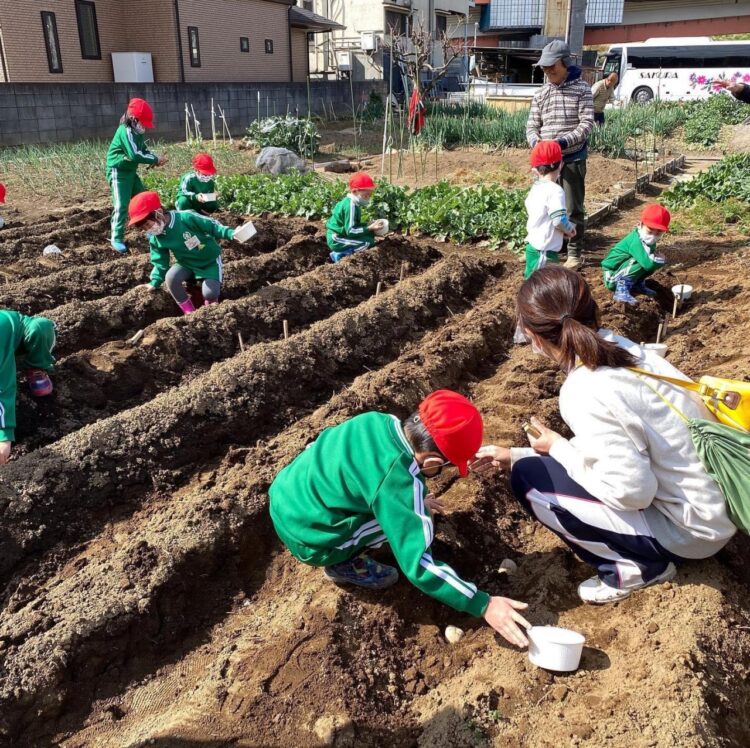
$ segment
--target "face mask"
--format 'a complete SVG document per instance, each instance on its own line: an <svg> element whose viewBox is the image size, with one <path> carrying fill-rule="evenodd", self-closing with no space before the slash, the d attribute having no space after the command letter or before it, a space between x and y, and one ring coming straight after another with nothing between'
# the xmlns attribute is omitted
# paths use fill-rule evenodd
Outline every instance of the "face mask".
<svg viewBox="0 0 750 748"><path fill-rule="evenodd" d="M149 239L160 235L164 233L166 226L166 222L159 222L146 232L146 235Z"/></svg>
<svg viewBox="0 0 750 748"><path fill-rule="evenodd" d="M139 122L136 122L134 126L135 131L139 134L143 134L146 132L146 128Z"/></svg>
<svg viewBox="0 0 750 748"><path fill-rule="evenodd" d="M356 205L363 206L367 206L370 202L370 198L366 198L361 196L356 195L352 195L352 199Z"/></svg>
<svg viewBox="0 0 750 748"><path fill-rule="evenodd" d="M640 227L638 230L640 238L645 245L651 246L655 245L661 235L654 235L651 230L646 227Z"/></svg>
<svg viewBox="0 0 750 748"><path fill-rule="evenodd" d="M213 179L213 175L196 174L197 177L199 181L203 183L207 183L209 182Z"/></svg>

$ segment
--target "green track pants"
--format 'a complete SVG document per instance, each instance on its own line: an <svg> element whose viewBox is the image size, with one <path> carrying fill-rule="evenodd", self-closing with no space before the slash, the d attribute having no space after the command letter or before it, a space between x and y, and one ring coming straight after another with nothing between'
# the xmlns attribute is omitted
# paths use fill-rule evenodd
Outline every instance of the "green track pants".
<svg viewBox="0 0 750 748"><path fill-rule="evenodd" d="M112 191L113 211L111 222L111 241L124 243L125 228L128 214L128 208L131 198L146 190L137 172L118 169L112 169L108 177Z"/></svg>

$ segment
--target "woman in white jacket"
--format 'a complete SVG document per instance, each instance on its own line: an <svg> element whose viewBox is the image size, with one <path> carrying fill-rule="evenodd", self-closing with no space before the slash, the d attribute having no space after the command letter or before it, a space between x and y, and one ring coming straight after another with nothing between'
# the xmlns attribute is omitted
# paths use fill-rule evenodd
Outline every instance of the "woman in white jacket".
<svg viewBox="0 0 750 748"><path fill-rule="evenodd" d="M727 516L724 497L715 481L705 472L684 423L662 399L662 395L689 417L712 419L698 395L629 370L631 366L676 378L687 378L664 359L630 341L599 328L599 311L586 283L578 273L550 265L536 272L522 284L517 301L518 323L539 352L557 361L567 375L559 396L560 413L575 436L568 440L532 418L540 437L529 436L532 449L508 449L489 445L482 447L472 468L478 472L498 468L511 468L511 483L515 496L532 515L563 539L583 560L595 567L599 573L578 586L579 595L584 602L603 603L621 600L639 588L671 579L680 560L712 557L726 544L736 530Z"/></svg>

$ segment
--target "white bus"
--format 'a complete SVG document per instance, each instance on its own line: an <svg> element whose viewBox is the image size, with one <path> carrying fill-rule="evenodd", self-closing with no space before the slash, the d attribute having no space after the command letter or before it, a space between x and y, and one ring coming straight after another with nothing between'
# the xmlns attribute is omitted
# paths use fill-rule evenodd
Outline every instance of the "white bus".
<svg viewBox="0 0 750 748"><path fill-rule="evenodd" d="M669 101L703 99L718 90L714 81L723 80L750 82L750 42L730 42L712 41L707 37L675 38L650 39L642 43L612 45L607 54L603 70L604 76L615 71L619 76L619 83L614 95L619 101L645 103L656 98Z"/></svg>

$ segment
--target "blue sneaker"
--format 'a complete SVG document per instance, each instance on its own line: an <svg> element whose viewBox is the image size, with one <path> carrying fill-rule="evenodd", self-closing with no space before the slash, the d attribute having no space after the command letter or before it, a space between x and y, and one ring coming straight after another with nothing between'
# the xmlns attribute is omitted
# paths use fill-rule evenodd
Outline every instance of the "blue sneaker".
<svg viewBox="0 0 750 748"><path fill-rule="evenodd" d="M329 257L333 263L338 263L346 255L342 253L338 252L333 252L333 251L329 253Z"/></svg>
<svg viewBox="0 0 750 748"><path fill-rule="evenodd" d="M632 291L652 298L657 296L657 292L646 285L645 280L642 280L632 286Z"/></svg>
<svg viewBox="0 0 750 748"><path fill-rule="evenodd" d="M363 553L342 563L324 567L324 573L327 578L339 584L351 584L371 589L385 589L395 584L399 577L398 571L393 567L378 563Z"/></svg>
<svg viewBox="0 0 750 748"><path fill-rule="evenodd" d="M638 302L632 295L631 291L633 287L633 283L631 279L627 278L621 278L617 281L615 293L612 301L634 305L638 305Z"/></svg>
<svg viewBox="0 0 750 748"><path fill-rule="evenodd" d="M111 243L112 248L119 253L123 254L127 252L128 250L127 246L123 242L113 241Z"/></svg>

